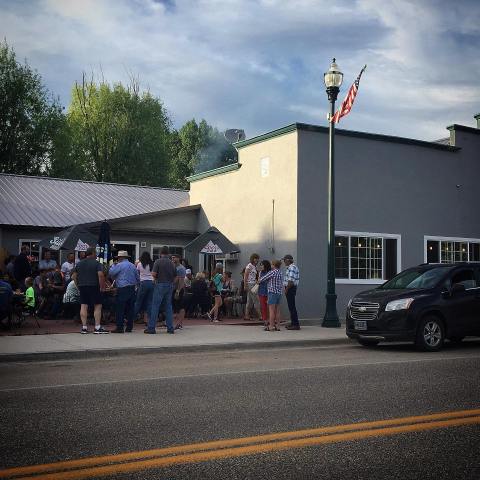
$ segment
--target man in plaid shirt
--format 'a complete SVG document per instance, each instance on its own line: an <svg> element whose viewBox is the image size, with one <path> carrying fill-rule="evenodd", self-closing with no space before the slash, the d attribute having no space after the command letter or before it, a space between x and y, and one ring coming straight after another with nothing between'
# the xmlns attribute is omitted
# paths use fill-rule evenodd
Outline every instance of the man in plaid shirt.
<svg viewBox="0 0 480 480"><path fill-rule="evenodd" d="M297 289L299 282L299 269L294 263L293 256L288 254L284 256L283 260L287 268L284 277L283 284L291 319L291 323L285 327L289 330L300 330L300 327L298 319L298 314L296 309L295 300Z"/></svg>

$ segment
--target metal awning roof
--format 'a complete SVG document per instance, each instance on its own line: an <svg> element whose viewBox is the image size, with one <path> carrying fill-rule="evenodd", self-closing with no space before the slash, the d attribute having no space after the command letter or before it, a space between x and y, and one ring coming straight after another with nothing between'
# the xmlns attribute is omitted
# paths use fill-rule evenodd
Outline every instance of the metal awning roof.
<svg viewBox="0 0 480 480"><path fill-rule="evenodd" d="M198 251L201 253L212 254L231 254L240 252L239 247L233 243L215 227L212 226L206 231L184 247L185 250Z"/></svg>
<svg viewBox="0 0 480 480"><path fill-rule="evenodd" d="M48 227L63 227L137 215L161 211L189 205L189 192L183 190L104 183L6 174L0 174L0 225L8 225Z"/></svg>

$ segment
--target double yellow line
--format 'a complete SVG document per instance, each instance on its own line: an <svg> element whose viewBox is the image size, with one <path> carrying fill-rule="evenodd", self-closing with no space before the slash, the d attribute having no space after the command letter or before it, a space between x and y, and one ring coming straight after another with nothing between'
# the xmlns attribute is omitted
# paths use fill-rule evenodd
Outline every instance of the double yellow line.
<svg viewBox="0 0 480 480"><path fill-rule="evenodd" d="M194 463L261 453L369 438L424 431L441 428L480 424L480 409L474 409L425 415L310 429L215 441L113 455L101 456L68 461L0 470L0 478L59 480L92 478L156 468L162 468L180 464Z"/></svg>

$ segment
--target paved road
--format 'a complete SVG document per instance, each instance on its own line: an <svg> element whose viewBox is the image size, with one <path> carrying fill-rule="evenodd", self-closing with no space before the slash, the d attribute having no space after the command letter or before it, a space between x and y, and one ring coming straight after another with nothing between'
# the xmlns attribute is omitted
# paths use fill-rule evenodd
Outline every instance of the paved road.
<svg viewBox="0 0 480 480"><path fill-rule="evenodd" d="M32 478L100 478L108 472L108 478L169 479L251 478L302 479L319 478L480 479L480 341L473 341L433 354L418 353L411 347L389 345L372 350L353 345L317 348L296 348L120 357L99 360L67 361L0 365L0 453L2 469L110 455L109 459L95 459L30 471L16 470L17 478L33 472Z"/></svg>

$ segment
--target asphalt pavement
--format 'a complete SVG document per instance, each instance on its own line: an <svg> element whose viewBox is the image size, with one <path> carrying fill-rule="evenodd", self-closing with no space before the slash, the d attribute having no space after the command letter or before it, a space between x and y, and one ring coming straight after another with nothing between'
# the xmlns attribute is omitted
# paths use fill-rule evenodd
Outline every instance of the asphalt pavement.
<svg viewBox="0 0 480 480"><path fill-rule="evenodd" d="M447 344L443 352L422 354L409 345L386 345L371 349L352 344L258 348L116 356L97 358L0 364L1 389L0 438L1 465L3 469L54 462L81 461L76 468L65 464L49 475L43 469L28 478L209 479L219 478L312 479L479 479L480 415L480 341L474 340L460 345ZM319 429L332 429L345 433L325 439L324 435L310 441ZM95 471L99 455L108 455L110 459ZM265 434L294 440L283 445L277 438L265 440ZM145 451L156 451L152 460ZM437 423L437 413L445 421ZM366 431L365 422L376 422L370 425Z"/></svg>

